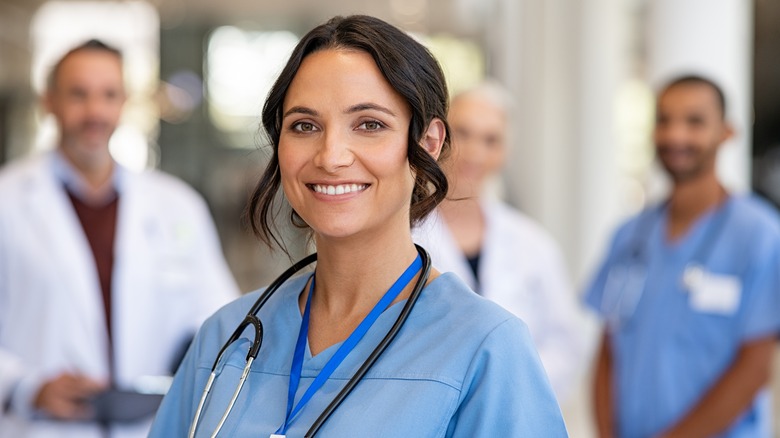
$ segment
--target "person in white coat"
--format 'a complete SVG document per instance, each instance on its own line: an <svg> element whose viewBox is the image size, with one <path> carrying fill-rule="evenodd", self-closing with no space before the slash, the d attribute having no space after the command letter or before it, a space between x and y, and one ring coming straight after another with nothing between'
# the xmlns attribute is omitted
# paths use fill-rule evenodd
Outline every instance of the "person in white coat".
<svg viewBox="0 0 780 438"><path fill-rule="evenodd" d="M57 150L13 163L0 171L0 437L139 437L147 435L152 416L121 424L94 421L97 409L93 399L110 387L137 392L151 376L171 375L176 365L176 356L206 317L238 295L238 289L226 265L213 223L204 200L183 182L156 171L133 173L112 161L107 144L117 125L125 99L121 53L94 39L68 52L54 67L43 102L60 127Z"/></svg>
<svg viewBox="0 0 780 438"><path fill-rule="evenodd" d="M497 175L504 164L506 155L507 118L511 103L505 90L495 82L484 82L454 96L448 117L453 133L453 152L444 165L450 184L450 191L435 213L414 232L415 240L430 251L434 266L441 270L454 272L479 294L496 302L522 319L528 326L557 397L562 404L576 384L585 359L585 340L581 334L581 317L563 258L554 240L541 226L510 206L486 194L491 179Z"/></svg>

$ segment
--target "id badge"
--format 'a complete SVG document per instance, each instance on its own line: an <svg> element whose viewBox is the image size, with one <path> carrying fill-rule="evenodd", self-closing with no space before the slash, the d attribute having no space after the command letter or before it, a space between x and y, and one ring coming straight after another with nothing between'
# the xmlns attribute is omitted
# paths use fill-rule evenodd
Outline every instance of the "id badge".
<svg viewBox="0 0 780 438"><path fill-rule="evenodd" d="M689 285L689 304L692 309L699 312L726 315L732 315L738 310L741 299L741 283L738 277L734 276L714 274L703 270L698 276L695 282Z"/></svg>
<svg viewBox="0 0 780 438"><path fill-rule="evenodd" d="M639 264L615 266L608 274L604 289L601 308L608 325L613 330L625 325L633 315L645 289L646 275L646 268Z"/></svg>

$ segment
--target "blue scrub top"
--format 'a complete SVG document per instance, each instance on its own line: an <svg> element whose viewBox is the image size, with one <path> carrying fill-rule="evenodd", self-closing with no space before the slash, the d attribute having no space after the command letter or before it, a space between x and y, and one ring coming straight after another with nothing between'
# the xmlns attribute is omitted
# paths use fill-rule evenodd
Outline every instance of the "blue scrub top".
<svg viewBox="0 0 780 438"><path fill-rule="evenodd" d="M374 366L324 425L317 436L424 437L567 437L560 411L525 325L510 313L473 293L454 274L443 274L425 288L402 330ZM290 368L295 344L301 321L298 299L308 276L292 278L270 299L260 313L265 329L263 345L242 392L220 435L234 437L267 437L282 424L285 414ZM155 420L150 437L186 436L217 352L258 297L258 291L227 305L204 324L180 368ZM403 303L397 303L385 311L357 346L293 421L287 437L302 437L316 419L396 321ZM235 389L244 365L249 340L242 339L229 348L199 425L197 436L210 436ZM296 402L340 344L336 344L313 357L307 347Z"/></svg>
<svg viewBox="0 0 780 438"><path fill-rule="evenodd" d="M752 196L732 196L718 208L704 215L677 241L669 243L666 238L668 212L665 204L647 210L621 227L616 233L607 258L586 294L585 301L605 318L613 352L613 373L615 381L614 407L619 435L624 438L652 437L674 424L688 413L729 367L744 342L778 333L780 329L780 222L772 207ZM764 390L757 396L752 405L722 437L769 437L771 418L768 391ZM708 280L683 281L686 268L698 264Z"/></svg>

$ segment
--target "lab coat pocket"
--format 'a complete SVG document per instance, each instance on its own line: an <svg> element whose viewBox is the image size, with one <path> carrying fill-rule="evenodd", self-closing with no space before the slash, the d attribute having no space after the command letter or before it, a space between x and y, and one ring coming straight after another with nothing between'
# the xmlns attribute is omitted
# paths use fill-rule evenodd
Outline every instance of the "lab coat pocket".
<svg viewBox="0 0 780 438"><path fill-rule="evenodd" d="M169 293L174 293L186 290L191 286L192 278L192 262L186 254L163 254L158 261L158 269L159 283L162 289Z"/></svg>

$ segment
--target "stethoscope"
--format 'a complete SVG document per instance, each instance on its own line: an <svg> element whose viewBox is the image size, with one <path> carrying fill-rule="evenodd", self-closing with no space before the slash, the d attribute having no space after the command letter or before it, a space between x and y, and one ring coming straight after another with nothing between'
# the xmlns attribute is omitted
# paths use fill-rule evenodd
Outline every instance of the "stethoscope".
<svg viewBox="0 0 780 438"><path fill-rule="evenodd" d="M250 326L254 329L254 337L246 358L246 363L237 386L230 400L211 437L215 438L225 423L235 403L246 380L250 369L259 352L263 338L263 326L257 314L269 299L290 277L317 260L317 254L314 253L297 262L271 283L252 306L243 320L220 350L211 369L211 373L204 389L189 430L188 437L193 438L195 434L205 403L218 374L217 369L223 354L230 345L239 339L243 332ZM313 437L321 427L361 380L396 336L406 321L429 277L431 268L430 256L424 248L414 244L421 258L422 264L421 274L418 278L409 297L395 322L388 332L342 389L319 416L304 436Z"/></svg>

